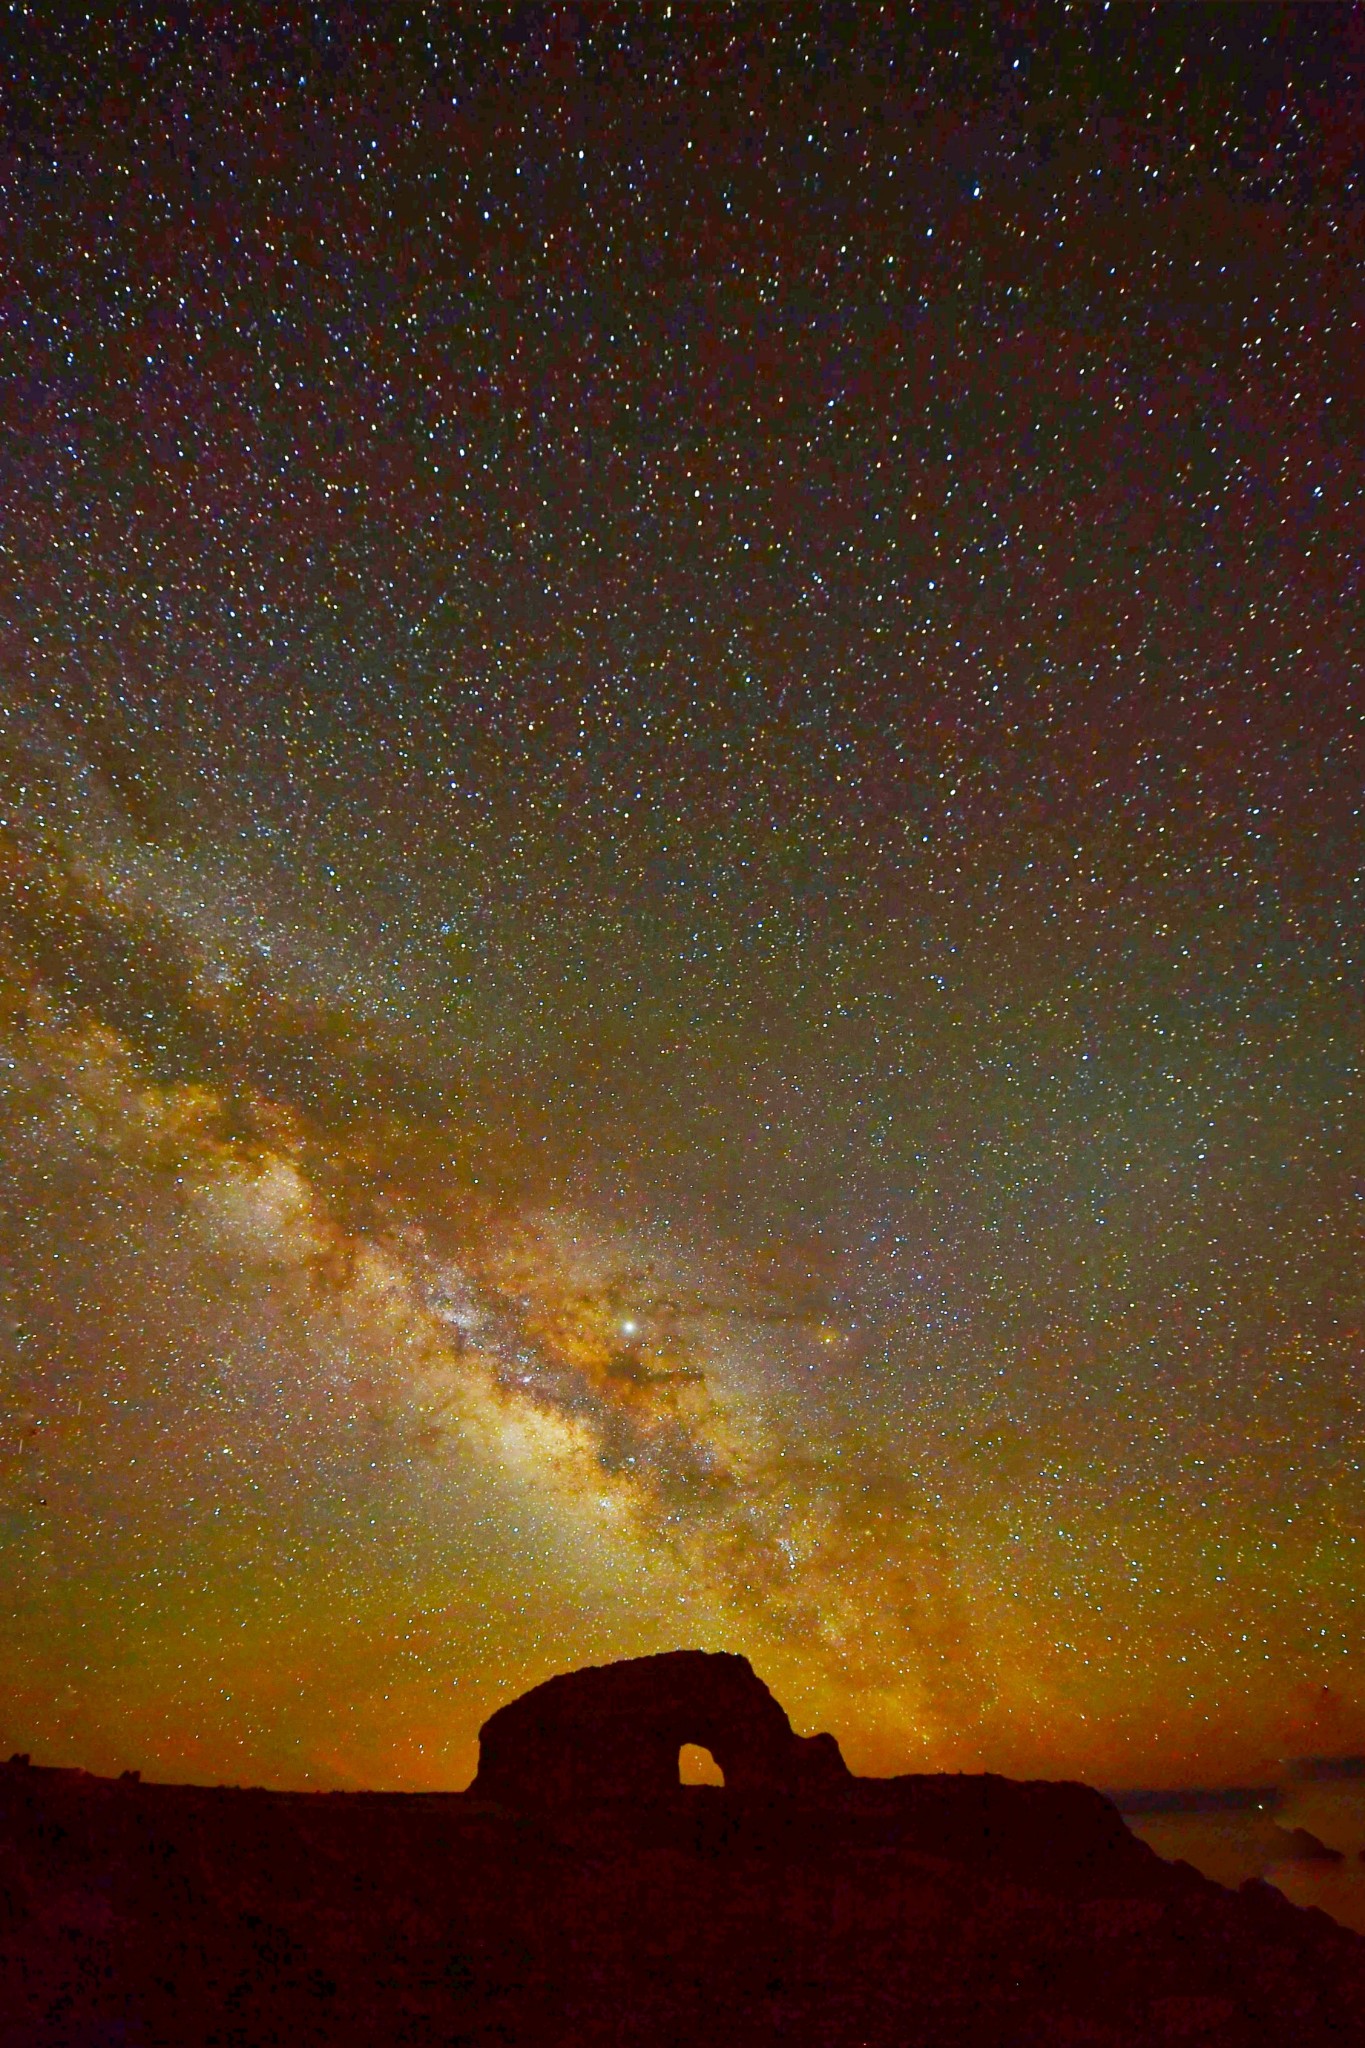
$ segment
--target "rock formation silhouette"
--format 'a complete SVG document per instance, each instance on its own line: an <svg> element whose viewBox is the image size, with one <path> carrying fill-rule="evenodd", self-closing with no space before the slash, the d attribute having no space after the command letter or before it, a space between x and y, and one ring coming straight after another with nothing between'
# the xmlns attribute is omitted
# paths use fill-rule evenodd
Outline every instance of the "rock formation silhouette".
<svg viewBox="0 0 1365 2048"><path fill-rule="evenodd" d="M461 1794L290 1794L102 1779L17 1758L0 1767L0 2048L541 2048L1096 2048L1187 2042L1196 2048L1365 2048L1365 1941L1258 1881L1231 1892L1137 1841L1107 1798L1084 1786L941 1774L868 1781L849 1774L830 1738L801 1739L744 1659L682 1652L557 1678L496 1712L484 1727L476 1784ZM678 1748L703 1741L727 1773L724 1788L679 1785Z"/></svg>
<svg viewBox="0 0 1365 2048"><path fill-rule="evenodd" d="M689 1742L710 1749L730 1791L799 1797L833 1793L851 1781L836 1740L827 1734L798 1738L781 1706L741 1655L683 1650L584 1669L552 1678L499 1710L482 1726L474 1794L514 1805L621 1799L656 1803L679 1789L679 1750Z"/></svg>

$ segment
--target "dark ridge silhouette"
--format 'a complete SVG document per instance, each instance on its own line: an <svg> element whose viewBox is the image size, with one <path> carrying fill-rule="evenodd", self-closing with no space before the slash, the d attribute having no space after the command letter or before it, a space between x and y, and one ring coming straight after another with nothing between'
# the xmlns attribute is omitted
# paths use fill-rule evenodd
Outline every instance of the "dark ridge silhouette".
<svg viewBox="0 0 1365 2048"><path fill-rule="evenodd" d="M1226 2048L1365 2048L1365 1941L1258 1882L1232 1893L1143 1846L1104 1796L1079 1784L1017 1783L989 1775L859 1779L847 1773L832 1738L803 1741L743 1659L678 1653L553 1679L485 1723L477 1781L466 1794L297 1794L165 1785L36 1767L23 1757L0 1769L0 2048L535 2048L687 2048L1139 2048L1168 2041ZM680 1786L676 1759L683 1742L703 1742L726 1773L725 1788Z"/></svg>

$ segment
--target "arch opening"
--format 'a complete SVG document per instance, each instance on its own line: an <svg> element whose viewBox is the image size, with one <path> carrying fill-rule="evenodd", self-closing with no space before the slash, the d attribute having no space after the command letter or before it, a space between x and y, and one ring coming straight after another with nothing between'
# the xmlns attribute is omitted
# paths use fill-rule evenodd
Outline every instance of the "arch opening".
<svg viewBox="0 0 1365 2048"><path fill-rule="evenodd" d="M678 1761L680 1785L701 1785L724 1786L725 1780L723 1772L709 1749L702 1745L690 1743L680 1745Z"/></svg>

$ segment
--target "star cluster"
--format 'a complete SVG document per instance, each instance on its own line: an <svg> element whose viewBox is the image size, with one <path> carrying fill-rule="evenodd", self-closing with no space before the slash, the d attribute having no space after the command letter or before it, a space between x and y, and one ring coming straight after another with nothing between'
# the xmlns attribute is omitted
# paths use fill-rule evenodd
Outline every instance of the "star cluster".
<svg viewBox="0 0 1365 2048"><path fill-rule="evenodd" d="M15 6L0 191L8 244L0 383L0 1548L0 1656L10 1745L59 1761L287 1783L461 1784L489 1708L556 1668L685 1643L745 1650L804 1727L833 1727L858 1769L939 1764L1152 1779L1364 1743L1361 1098L1362 21L1353 8L760 9L344 10L57 22Z"/></svg>

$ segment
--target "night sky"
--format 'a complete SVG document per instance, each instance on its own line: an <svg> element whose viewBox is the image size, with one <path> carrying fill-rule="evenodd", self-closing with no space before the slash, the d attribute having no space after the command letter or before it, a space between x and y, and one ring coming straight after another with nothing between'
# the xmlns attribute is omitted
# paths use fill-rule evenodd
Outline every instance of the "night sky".
<svg viewBox="0 0 1365 2048"><path fill-rule="evenodd" d="M1365 302L1365 10L1348 7L653 7L93 9L9 8L0 212L0 1749L95 1769L282 1785L462 1786L487 1712L557 1669L683 1645L745 1651L803 1729L832 1728L855 1769L988 1768L1116 1783L1239 1778L1287 1756L1365 1748L1362 517Z"/></svg>

